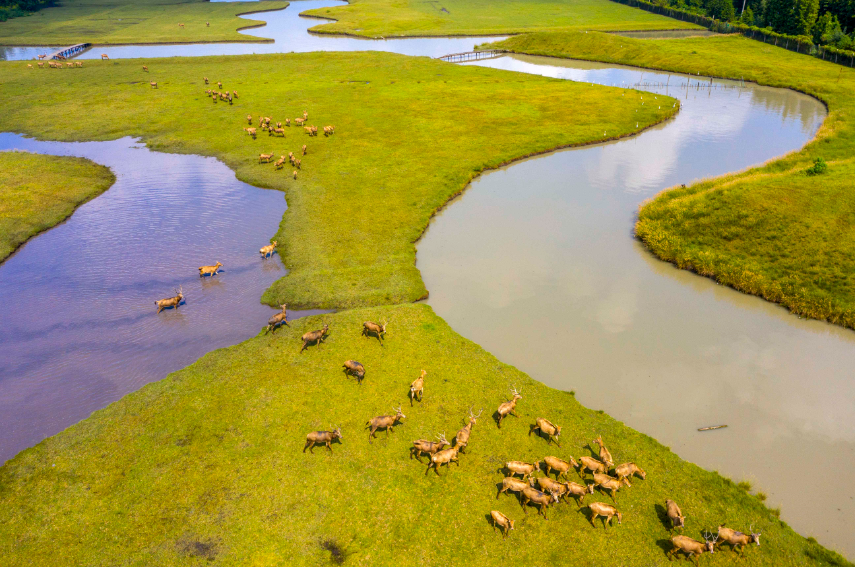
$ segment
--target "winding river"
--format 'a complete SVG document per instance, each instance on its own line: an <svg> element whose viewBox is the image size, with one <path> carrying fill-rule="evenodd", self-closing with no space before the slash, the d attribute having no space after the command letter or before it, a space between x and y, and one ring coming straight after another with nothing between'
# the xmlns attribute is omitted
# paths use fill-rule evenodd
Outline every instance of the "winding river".
<svg viewBox="0 0 855 567"><path fill-rule="evenodd" d="M631 235L638 204L669 186L744 168L801 147L815 134L826 113L821 103L792 91L580 62L514 56L477 63L501 69L638 89L680 97L683 105L677 118L631 139L532 158L482 176L434 221L418 246L418 263L431 294L429 304L459 332L548 385L574 391L584 405L601 409L665 443L683 457L738 480L751 480L797 530L854 557L850 526L855 519L855 499L836 490L855 481L855 389L845 371L855 360L855 333L793 316L780 308L653 259ZM274 233L286 205L281 194L240 184L225 166L210 158L152 153L127 139L104 143L62 144L34 141L8 134L0 136L0 149L19 148L45 153L81 155L112 167L120 181L104 195L81 207L66 223L34 239L0 267L0 291L4 298L0 355L20 362L0 371L0 426L15 433L0 444L0 461L75 422L126 393L186 365L209 350L251 337L271 311L257 302L263 288L285 272L277 258L262 263L253 253ZM248 15L269 25L245 33L275 38L275 43L100 47L82 56L146 57L328 50L383 50L427 57L470 50L486 38L435 38L375 41L306 34L317 21L296 17L300 11L341 2L312 0L281 11ZM155 318L151 302L182 283L192 303L208 302L206 309L169 312ZM176 267L216 261L228 267L221 280L201 281L192 274L176 277ZM30 58L47 48L0 48L0 58ZM697 427L722 423L728 429L698 434ZM835 482L816 482L816 470L832 476Z"/></svg>

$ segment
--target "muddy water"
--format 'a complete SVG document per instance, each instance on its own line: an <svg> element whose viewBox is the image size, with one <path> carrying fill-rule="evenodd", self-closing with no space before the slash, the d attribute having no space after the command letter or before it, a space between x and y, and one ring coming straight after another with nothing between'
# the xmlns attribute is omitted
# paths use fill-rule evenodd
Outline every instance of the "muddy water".
<svg viewBox="0 0 855 567"><path fill-rule="evenodd" d="M233 43L211 44L102 46L91 48L74 59L100 59L102 52L112 58L138 58L182 56L229 55L323 51L385 51L414 56L438 57L446 54L472 51L476 44L502 39L498 37L438 38L423 38L374 40L349 37L312 34L307 33L308 28L323 24L322 19L299 17L300 13L308 10L346 5L342 0L309 0L293 2L284 10L245 15L246 19L265 21L267 26L245 30L241 33L257 38L273 39L275 43ZM48 47L0 47L0 59L33 59L39 54L52 52Z"/></svg>
<svg viewBox="0 0 855 567"><path fill-rule="evenodd" d="M583 405L604 411L663 442L684 458L737 480L750 480L797 530L854 557L855 491L855 384L850 375L855 362L855 333L834 326L798 318L770 303L739 293L654 259L631 235L639 204L667 187L747 167L800 147L813 136L825 115L821 103L795 92L748 85L746 89L700 87L694 78L578 62L508 57L483 63L492 67L610 85L669 83L669 88L643 88L681 98L682 110L674 120L626 141L554 153L483 175L433 222L418 248L418 264L430 292L429 304L458 332L548 385L575 392ZM727 423L727 429L699 434L698 427ZM832 475L834 482L818 482L817 471ZM735 87L738 83L713 81L712 87ZM653 94L643 96L647 103L657 104ZM691 81L691 88L672 88Z"/></svg>
<svg viewBox="0 0 855 567"><path fill-rule="evenodd" d="M256 333L274 311L258 302L263 290L285 273L278 256L262 261L257 251L276 231L287 205L281 192L259 189L238 181L231 170L213 158L151 152L128 138L107 142L79 143L46 143L0 133L0 149L21 149L46 154L83 156L110 167L117 176L116 184L101 196L80 207L66 222L31 240L0 266L0 455L0 463L145 384L184 367L211 350L240 342ZM183 285L186 305L156 315L153 300L174 295L173 289ZM223 262L224 272L212 279L200 280L196 266Z"/></svg>

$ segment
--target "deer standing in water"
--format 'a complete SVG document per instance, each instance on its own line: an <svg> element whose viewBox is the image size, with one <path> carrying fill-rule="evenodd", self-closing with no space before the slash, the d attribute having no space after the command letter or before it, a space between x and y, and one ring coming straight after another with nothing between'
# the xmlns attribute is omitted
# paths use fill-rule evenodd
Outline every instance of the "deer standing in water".
<svg viewBox="0 0 855 567"><path fill-rule="evenodd" d="M304 454L307 448L313 453L313 447L317 444L325 444L328 450L332 453L331 442L337 440L343 440L340 426L336 427L331 426L332 431L317 431L307 434L306 443L303 450Z"/></svg>
<svg viewBox="0 0 855 567"><path fill-rule="evenodd" d="M479 411L479 414L475 415L470 407L469 411L468 422L456 435L455 444L459 448L461 452L465 452L465 448L467 447L472 428L483 411L484 410Z"/></svg>
<svg viewBox="0 0 855 567"><path fill-rule="evenodd" d="M176 296L155 301L157 308L157 313L159 313L163 310L167 308L178 308L181 303L184 299L183 292L183 287L179 287L177 290L173 290L176 292Z"/></svg>
<svg viewBox="0 0 855 567"><path fill-rule="evenodd" d="M498 407L497 412L498 416L497 421L498 428L501 428L501 422L507 415L511 414L518 418L518 416L515 411L517 401L523 398L515 387L512 387L511 392L512 396L511 400L503 403Z"/></svg>
<svg viewBox="0 0 855 567"><path fill-rule="evenodd" d="M265 334L271 331L275 333L276 328L277 328L281 325L289 326L287 320L287 313L286 304L280 304L281 312L275 314L269 318Z"/></svg>
<svg viewBox="0 0 855 567"><path fill-rule="evenodd" d="M263 258L271 257L278 244L278 242L274 240L271 244L261 247L259 251Z"/></svg>
<svg viewBox="0 0 855 567"><path fill-rule="evenodd" d="M309 332L305 333L301 338L303 345L300 352L302 353L308 346L311 343L316 343L320 348L320 345L323 341L328 333L329 326L326 323L322 329Z"/></svg>
<svg viewBox="0 0 855 567"><path fill-rule="evenodd" d="M219 272L222 265L218 260L214 265L202 266L198 268L200 273L200 277L207 275L213 277Z"/></svg>
<svg viewBox="0 0 855 567"><path fill-rule="evenodd" d="M413 446L411 449L410 458L412 459L414 455L421 463L421 455L423 454L432 455L450 445L446 438L444 433L437 436L438 441L436 442L420 439L413 442Z"/></svg>
<svg viewBox="0 0 855 567"><path fill-rule="evenodd" d="M372 438L376 438L376 431L379 429L385 429L387 438L391 429L392 433L394 431L393 427L406 417L402 412L400 405L397 409L392 408L396 415L385 415L374 417L366 423L366 427L370 429L368 441L371 442Z"/></svg>
<svg viewBox="0 0 855 567"><path fill-rule="evenodd" d="M418 401L422 401L424 386L424 381L426 374L426 370L421 370L421 376L411 383L409 395L411 402L411 406L412 408L414 399L418 399Z"/></svg>

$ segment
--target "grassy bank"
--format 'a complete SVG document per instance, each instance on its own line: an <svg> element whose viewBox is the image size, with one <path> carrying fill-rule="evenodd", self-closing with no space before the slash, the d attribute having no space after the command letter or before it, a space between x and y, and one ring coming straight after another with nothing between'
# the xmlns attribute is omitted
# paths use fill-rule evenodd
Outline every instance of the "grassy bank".
<svg viewBox="0 0 855 567"><path fill-rule="evenodd" d="M72 214L77 207L108 189L115 182L115 177L109 169L82 158L37 155L24 152L0 152L0 263L31 237L60 223Z"/></svg>
<svg viewBox="0 0 855 567"><path fill-rule="evenodd" d="M665 565L662 506L666 498L675 498L688 516L686 533L694 537L724 521L738 528L752 525L763 534L762 547L750 549L745 565L795 566L847 563L793 532L756 498L722 477L685 462L653 440L600 413L580 407L572 395L543 386L458 336L424 304L344 312L294 321L292 327L208 354L190 367L146 387L16 457L0 469L0 536L5 566L47 564L59 556L68 565L185 565L212 559L214 565L327 565L338 552L348 565L543 564ZM526 517L511 495L495 499L502 463L509 459L534 460L547 455L590 455L590 441L601 433L617 462L636 461L649 475L617 495L624 523L610 530L594 529L572 503L551 508L546 522L532 508ZM424 476L426 465L407 458L412 440L444 432L450 437L461 427L468 408L485 409L459 467ZM368 444L364 421L401 404L408 419L394 433ZM307 432L328 427L340 423L345 439L332 450L301 453ZM546 416L563 426L561 450L527 433L536 416ZM504 398L509 383L522 389L517 418L509 417L499 431L490 415ZM484 515L497 508L518 521L508 541L493 533ZM386 346L359 335L363 320L382 318L390 320ZM300 334L329 322L331 334L323 346L300 353ZM424 401L411 409L405 394L422 367L428 371ZM350 357L362 361L368 371L361 387L344 377L340 363ZM732 564L730 552L704 558L705 564ZM597 493L587 501L610 501Z"/></svg>
<svg viewBox="0 0 855 567"><path fill-rule="evenodd" d="M415 264L414 244L434 213L481 171L516 158L560 147L636 133L636 120L642 127L665 119L678 110L664 104L660 111L617 89L381 53L311 54L88 62L83 68L33 70L20 61L0 64L0 91L6 111L0 115L0 130L21 132L56 140L104 140L129 135L140 136L157 150L217 156L245 182L286 191L289 207L276 237L283 261L291 273L273 286L263 299L273 305L287 301L292 308L327 307L337 308L414 301L427 293ZM307 109L312 124L337 126L333 137L309 137L300 127L287 128L284 139L261 132L256 141L245 134L246 114L272 116L276 121L299 116ZM291 176L292 167L276 172L272 165L258 165L259 152L272 152L277 156L299 150L304 143L309 147L296 181ZM240 93L233 106L213 103L204 93L203 75ZM158 89L150 88L148 81L158 81ZM571 106L585 112L566 112Z"/></svg>
<svg viewBox="0 0 855 567"><path fill-rule="evenodd" d="M812 95L825 102L830 113L815 140L797 152L758 168L667 191L642 207L636 229L637 236L659 257L743 291L782 304L797 314L855 328L855 198L850 188L855 166L851 148L855 147L855 71L737 36L664 40L639 40L599 34L559 33L514 37L499 46L523 53L578 58L696 74L746 79L778 87L789 87ZM805 173L819 157L828 163L827 173L815 175Z"/></svg>
<svg viewBox="0 0 855 567"><path fill-rule="evenodd" d="M351 0L347 6L306 11L309 15L334 19L336 23L316 25L311 31L322 33L341 33L371 37L466 35L499 35L551 30L626 30L696 28L693 24L664 17L605 0L504 0L496 3L483 0L445 0L441 2L421 2L414 0Z"/></svg>
<svg viewBox="0 0 855 567"><path fill-rule="evenodd" d="M270 41L238 33L240 29L262 25L262 21L238 18L238 14L283 9L289 4L283 1L264 1L256 3L236 2L211 2L200 0L140 0L130 3L117 0L66 0L27 17L16 18L0 24L0 45L67 46L85 42L100 44ZM180 29L178 23L186 24Z"/></svg>

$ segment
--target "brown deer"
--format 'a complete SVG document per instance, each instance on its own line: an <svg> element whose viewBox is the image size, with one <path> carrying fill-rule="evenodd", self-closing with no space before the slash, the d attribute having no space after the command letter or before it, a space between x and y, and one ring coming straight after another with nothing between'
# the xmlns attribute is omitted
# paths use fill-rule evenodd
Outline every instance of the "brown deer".
<svg viewBox="0 0 855 567"><path fill-rule="evenodd" d="M222 89L222 82L218 81L217 82L218 88L221 89Z"/></svg>
<svg viewBox="0 0 855 567"><path fill-rule="evenodd" d="M544 418L537 417L535 423L530 426L529 437L534 431L538 431L538 435L546 434L549 443L554 441L557 446L561 447L556 438L561 434L561 427L555 425Z"/></svg>
<svg viewBox="0 0 855 567"><path fill-rule="evenodd" d="M494 510L490 512L494 529L499 528L503 535L503 539L506 539L509 531L514 529L514 521L500 512Z"/></svg>
<svg viewBox="0 0 855 567"><path fill-rule="evenodd" d="M306 119L300 118L295 118L294 121L297 125L301 126L305 123Z"/></svg>
<svg viewBox="0 0 855 567"><path fill-rule="evenodd" d="M438 468L444 464L450 466L450 462L456 462L459 467L458 450L455 446L438 451L430 456L430 462L426 470L425 475L427 475L431 468L434 468L436 474L439 476Z"/></svg>
<svg viewBox="0 0 855 567"><path fill-rule="evenodd" d="M366 427L370 429L368 441L371 442L372 438L376 438L376 431L379 429L385 429L387 438L391 429L392 433L394 431L393 427L406 417L402 412L400 405L397 409L392 408L396 415L385 415L374 417L366 423Z"/></svg>
<svg viewBox="0 0 855 567"><path fill-rule="evenodd" d="M209 84L209 79L207 77L203 77L204 82L206 85Z"/></svg>
<svg viewBox="0 0 855 567"><path fill-rule="evenodd" d="M293 172L293 179L296 180L298 176L298 173L295 169Z"/></svg>
<svg viewBox="0 0 855 567"><path fill-rule="evenodd" d="M144 72L148 72L148 67L144 65L143 64L143 68Z"/></svg>
<svg viewBox="0 0 855 567"><path fill-rule="evenodd" d="M255 127L249 127L244 129L247 133L249 135L254 139L256 138L257 131Z"/></svg>
<svg viewBox="0 0 855 567"><path fill-rule="evenodd" d="M552 491L556 493L561 500L568 492L568 489L565 483L559 482L547 477L530 477L529 480L530 485L546 493Z"/></svg>
<svg viewBox="0 0 855 567"><path fill-rule="evenodd" d="M150 86L153 88L157 88L157 82L152 81L151 83L150 81Z"/></svg>
<svg viewBox="0 0 855 567"><path fill-rule="evenodd" d="M304 120L307 120L308 118L308 112L304 110L303 117Z"/></svg>
<svg viewBox="0 0 855 567"><path fill-rule="evenodd" d="M183 28L186 26L182 23L179 23L178 26L179 28Z"/></svg>
<svg viewBox="0 0 855 567"><path fill-rule="evenodd" d="M83 67L83 63L78 61L76 62L75 63L76 67L81 68L79 67Z"/></svg>
<svg viewBox="0 0 855 567"><path fill-rule="evenodd" d="M504 493L509 490L513 492L521 493L523 489L529 486L528 482L516 479L516 478L512 476L510 477L506 477L502 480L501 487L497 493L496 499L498 499L500 494Z"/></svg>
<svg viewBox="0 0 855 567"><path fill-rule="evenodd" d="M539 512L547 521L548 519L545 513L544 508L559 501L559 497L556 492L544 493L527 485L521 492L520 496L522 501L523 510L527 515L526 505L531 503L539 507Z"/></svg>
<svg viewBox="0 0 855 567"><path fill-rule="evenodd" d="M511 477L517 474L520 474L524 480L532 475L539 467L539 463L536 462L532 464L520 461L509 461L505 463L505 469L509 471Z"/></svg>
<svg viewBox="0 0 855 567"><path fill-rule="evenodd" d="M569 462L553 456L547 456L542 460L546 468L546 474L549 475L553 469L556 471L556 480L562 476L566 478L566 474L572 466L574 468L578 467L578 463L571 457Z"/></svg>
<svg viewBox="0 0 855 567"><path fill-rule="evenodd" d="M672 500L666 498L665 504L667 516L671 524L671 529L672 531L677 528L685 528L685 517L682 513L678 505Z"/></svg>
<svg viewBox="0 0 855 567"><path fill-rule="evenodd" d="M286 118L285 123L286 127L290 127L290 122L291 122L290 118Z"/></svg>
<svg viewBox="0 0 855 567"><path fill-rule="evenodd" d="M284 155L274 163L274 169L279 170L283 168L286 161L286 159Z"/></svg>
<svg viewBox="0 0 855 567"><path fill-rule="evenodd" d="M39 68L44 68L44 63L43 61L39 61L37 64Z"/></svg>
<svg viewBox="0 0 855 567"><path fill-rule="evenodd" d="M238 93L236 91L232 91L233 95L233 96L235 99L239 98Z"/></svg>
<svg viewBox="0 0 855 567"><path fill-rule="evenodd" d="M313 453L313 447L317 444L325 444L328 450L332 453L331 442L337 440L343 441L343 438L340 426L336 427L331 426L332 431L317 431L307 434L306 443L303 450L304 454L307 448Z"/></svg>
<svg viewBox="0 0 855 567"><path fill-rule="evenodd" d="M584 478L584 472L589 471L593 473L598 473L607 474L608 470L605 464L591 457L584 456L579 458L579 467L578 471L580 476Z"/></svg>
<svg viewBox="0 0 855 567"><path fill-rule="evenodd" d="M32 64L29 64L28 62L27 66L28 68L33 69L33 68Z"/></svg>
<svg viewBox="0 0 855 567"><path fill-rule="evenodd" d="M275 314L270 317L267 325L265 334L272 331L274 334L277 327L282 325L289 326L287 320L287 313L286 304L280 304L281 312Z"/></svg>
<svg viewBox="0 0 855 567"><path fill-rule="evenodd" d="M607 525L611 524L612 518L616 517L619 525L622 523L622 514L613 506L605 503L597 502L593 502L587 506L591 513L590 516L590 521L593 527L596 527L594 521L598 517L603 517L603 521L604 529L606 529Z"/></svg>
<svg viewBox="0 0 855 567"><path fill-rule="evenodd" d="M299 159L295 159L294 161L294 165L297 169L301 169L301 160Z"/></svg>
<svg viewBox="0 0 855 567"><path fill-rule="evenodd" d="M269 163L274 154L272 152L268 154L263 153L259 154L258 162L260 163L264 162L265 163Z"/></svg>
<svg viewBox="0 0 855 567"><path fill-rule="evenodd" d="M497 424L498 428L501 428L501 422L507 415L511 414L518 418L518 416L515 411L517 401L523 398L514 385L511 390L512 398L511 400L500 404L497 410Z"/></svg>
<svg viewBox="0 0 855 567"><path fill-rule="evenodd" d="M436 442L420 439L413 442L413 446L411 449L410 458L412 459L414 455L421 463L421 455L423 454L432 455L450 445L446 438L444 433L437 436L438 442Z"/></svg>
<svg viewBox="0 0 855 567"><path fill-rule="evenodd" d="M722 540L717 543L718 548L727 543L739 556L744 556L744 548L754 542L759 547L761 533L753 533L753 525L749 528L749 535L726 527L723 524L718 527L718 534L717 539Z"/></svg>
<svg viewBox="0 0 855 567"><path fill-rule="evenodd" d="M460 452L465 452L466 446L467 448L472 428L483 411L484 410L479 411L479 414L475 415L470 407L469 411L468 422L456 435L455 441L455 445L460 448Z"/></svg>
<svg viewBox="0 0 855 567"><path fill-rule="evenodd" d="M177 309L181 303L184 299L183 292L183 287L179 287L177 290L173 290L176 292L176 296L159 300L157 300L154 302L157 307L157 313L159 313L163 310L169 308L173 308Z"/></svg>
<svg viewBox="0 0 855 567"><path fill-rule="evenodd" d="M263 258L267 258L271 256L275 250L278 245L278 241L273 240L271 244L261 247L259 251Z"/></svg>
<svg viewBox="0 0 855 567"><path fill-rule="evenodd" d="M593 442L599 446L599 455L600 459L609 469L614 467L614 462L612 458L611 454L605 446L601 436L598 436Z"/></svg>
<svg viewBox="0 0 855 567"><path fill-rule="evenodd" d="M354 360L346 360L343 365L345 376L353 376L357 379L357 383L361 385L361 381L365 375L365 369L363 365L359 362Z"/></svg>
<svg viewBox="0 0 855 567"><path fill-rule="evenodd" d="M616 502L616 493L626 481L622 481L605 474L594 473L594 484L603 490L609 492L611 498Z"/></svg>
<svg viewBox="0 0 855 567"><path fill-rule="evenodd" d="M42 54L38 55L38 57L41 61L41 59L45 59L46 58L46 54Z"/></svg>
<svg viewBox="0 0 855 567"><path fill-rule="evenodd" d="M424 389L424 380L426 375L426 371L422 369L421 372L420 377L411 383L409 395L412 408L414 399L418 399L421 403Z"/></svg>
<svg viewBox="0 0 855 567"><path fill-rule="evenodd" d="M286 136L285 135L285 132L283 128L270 128L268 131L270 136L271 135L273 136L278 135L282 137Z"/></svg>
<svg viewBox="0 0 855 567"><path fill-rule="evenodd" d="M198 268L200 273L200 277L207 275L211 277L215 276L219 272L222 265L218 260L214 265L202 266Z"/></svg>
<svg viewBox="0 0 855 567"><path fill-rule="evenodd" d="M304 157L307 153L307 145L304 144L302 147L302 155L304 155Z"/></svg>
<svg viewBox="0 0 855 567"><path fill-rule="evenodd" d="M318 349L328 333L329 326L326 323L322 329L305 333L301 338L303 345L301 349L301 353L307 348L310 343L317 343Z"/></svg>
<svg viewBox="0 0 855 567"><path fill-rule="evenodd" d="M594 484L583 485L573 482L567 482L563 484L567 487L568 494L577 500L577 505L581 507L585 494L593 494L595 486Z"/></svg>
<svg viewBox="0 0 855 567"><path fill-rule="evenodd" d="M109 58L110 57L106 54L101 54L101 59L104 60L108 60Z"/></svg>
<svg viewBox="0 0 855 567"><path fill-rule="evenodd" d="M646 480L646 473L634 463L630 462L631 463L624 463L615 467L615 476L620 480L626 483L627 487L632 487L628 479L637 473L643 480Z"/></svg>
<svg viewBox="0 0 855 567"><path fill-rule="evenodd" d="M252 124L252 116L248 114L246 117L247 120L249 125L251 126Z"/></svg>
<svg viewBox="0 0 855 567"><path fill-rule="evenodd" d="M330 125L329 126L325 126L323 129L325 137L334 134L335 130L334 126Z"/></svg>
<svg viewBox="0 0 855 567"><path fill-rule="evenodd" d="M370 338L372 335L377 337L382 347L382 342L385 337L387 324L385 320L382 326L377 323L372 322L368 321L363 323L362 335ZM295 173L295 179L296 177L296 171Z"/></svg>
<svg viewBox="0 0 855 567"><path fill-rule="evenodd" d="M684 554L697 565L699 564L698 557L705 552L714 553L715 544L718 538L717 536L711 541L706 533L704 536L705 542L703 543L684 535L677 535L670 538L673 547L668 553L669 560L673 560L673 556L678 552L682 552Z"/></svg>

